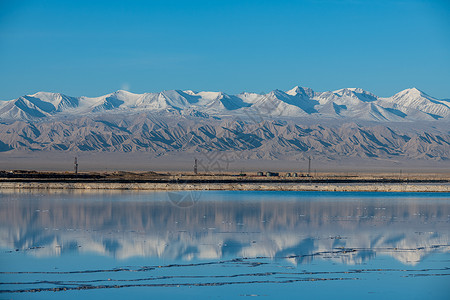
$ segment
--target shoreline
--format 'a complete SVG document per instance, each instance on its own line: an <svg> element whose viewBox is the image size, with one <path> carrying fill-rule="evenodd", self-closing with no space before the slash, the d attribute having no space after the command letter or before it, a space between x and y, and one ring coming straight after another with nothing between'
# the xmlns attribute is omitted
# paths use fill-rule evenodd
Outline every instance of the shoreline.
<svg viewBox="0 0 450 300"><path fill-rule="evenodd" d="M4 181L0 183L0 193L2 189L15 190L131 190L164 191L191 190L189 191L216 190L245 191L329 191L352 192L429 192L450 193L450 184L423 184L405 183L401 184L397 183L388 184L384 183L369 184L365 183L341 184L317 183L237 183L165 183L143 182L43 182L29 181L11 182Z"/></svg>
<svg viewBox="0 0 450 300"><path fill-rule="evenodd" d="M14 171L0 171L0 189L19 190L120 190L172 191L181 190L209 190L264 191L331 191L354 192L433 192L450 193L450 174L435 175L427 174L410 174L406 175L392 174L374 175L376 174L345 175L333 173L324 173L317 175L290 173L275 173L267 172L264 176L261 172L246 174L241 173L215 174L169 173L120 171L116 172L88 172L82 173L54 172L24 171L18 170Z"/></svg>

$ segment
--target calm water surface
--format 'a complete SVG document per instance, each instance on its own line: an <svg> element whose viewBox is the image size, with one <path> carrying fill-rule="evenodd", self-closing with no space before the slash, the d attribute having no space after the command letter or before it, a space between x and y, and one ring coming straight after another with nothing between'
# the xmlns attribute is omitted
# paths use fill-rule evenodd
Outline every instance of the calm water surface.
<svg viewBox="0 0 450 300"><path fill-rule="evenodd" d="M165 297L169 299L223 299L257 297L264 299L299 298L330 299L450 299L450 194L434 193L249 192L234 191L171 192L20 192L2 190L0 194L0 299L123 299L127 298L142 299Z"/></svg>

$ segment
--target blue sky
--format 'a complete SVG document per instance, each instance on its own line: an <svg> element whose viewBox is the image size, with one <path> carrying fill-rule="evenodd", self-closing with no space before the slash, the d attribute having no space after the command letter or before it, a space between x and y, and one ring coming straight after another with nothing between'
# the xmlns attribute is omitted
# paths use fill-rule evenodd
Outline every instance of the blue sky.
<svg viewBox="0 0 450 300"><path fill-rule="evenodd" d="M266 92L276 89L286 90L298 85L310 87L318 91L334 90L345 87L360 87L382 96L389 96L405 88L416 87L438 98L450 98L450 1L416 0L371 0L239 1L230 0L190 1L171 0L151 1L0 1L0 99L7 100L39 91L61 92L73 96L97 96L123 89L138 93L175 89L211 90L237 94L243 91Z"/></svg>

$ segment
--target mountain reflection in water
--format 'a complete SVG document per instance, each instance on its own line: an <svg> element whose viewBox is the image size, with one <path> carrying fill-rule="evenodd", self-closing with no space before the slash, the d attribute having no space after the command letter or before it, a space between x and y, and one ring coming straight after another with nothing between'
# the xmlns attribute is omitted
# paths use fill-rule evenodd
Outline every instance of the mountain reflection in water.
<svg viewBox="0 0 450 300"><path fill-rule="evenodd" d="M201 192L199 200L188 207L175 206L166 192L78 193L58 193L50 194L28 193L0 193L0 247L9 251L24 251L35 256L53 256L76 252L95 253L120 259L136 256L166 258L188 261L207 259L225 259L239 257L260 257L289 259L295 264L310 262L315 259L325 259L348 264L360 263L380 254L389 255L406 264L415 264L432 252L448 252L450 204L445 196L437 194L339 193L298 192Z"/></svg>

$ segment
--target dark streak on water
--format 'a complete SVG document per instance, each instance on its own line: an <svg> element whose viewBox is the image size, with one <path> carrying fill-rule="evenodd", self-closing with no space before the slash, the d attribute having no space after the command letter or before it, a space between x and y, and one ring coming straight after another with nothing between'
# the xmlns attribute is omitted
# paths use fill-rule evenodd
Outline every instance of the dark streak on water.
<svg viewBox="0 0 450 300"><path fill-rule="evenodd" d="M195 283L184 283L162 284L140 284L130 285L132 284L124 285L107 285L91 286L71 287L49 288L36 289L20 290L12 290L0 291L4 293L29 293L50 291L55 292L77 290L107 289L112 288L119 288L142 287L169 287L192 286L200 287L209 286L239 285L242 284L260 284L275 283L279 284L288 283L314 281L325 281L348 280L358 280L355 278L309 278L305 279L278 280L253 281L231 282L217 282Z"/></svg>
<svg viewBox="0 0 450 300"><path fill-rule="evenodd" d="M249 267L256 267L265 264L269 264L266 262L252 262L247 260L264 259L270 259L270 257L266 257L258 256L260 257L247 258L247 257L228 260L209 262L186 264L176 264L152 266L144 266L137 269L121 268L94 270L72 271L54 271L38 272L32 271L10 272L4 272L0 271L0 274L77 274L122 272L144 272L158 269L180 267L194 267L211 265L230 264L236 264L245 265ZM276 259L282 259L295 258L335 254L333 255L346 254L358 251L366 251L370 249L360 248L362 249L343 249L335 251L329 251L319 252L307 255L293 255L281 257L276 257ZM426 250L426 246L414 249L400 249L396 248L372 249L370 250L376 250L380 252L387 251L394 251L398 252L405 251L409 251L413 252L419 250ZM436 249L442 247L449 247L449 245L434 245L429 249ZM424 269L416 271L428 271L432 269ZM329 258L337 258L335 255ZM449 269L444 267L443 271ZM264 273L267 274L276 274L274 273ZM394 270L386 269L385 270L393 271ZM325 273L330 274L330 271Z"/></svg>

